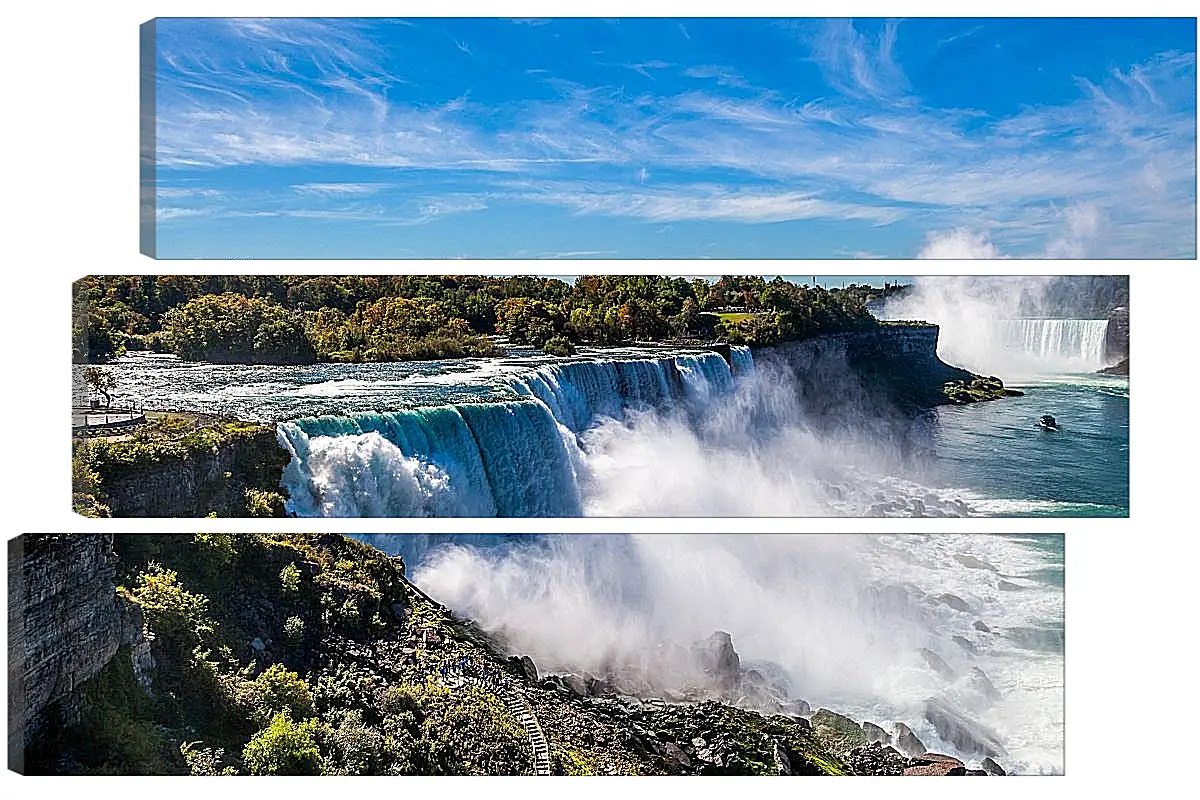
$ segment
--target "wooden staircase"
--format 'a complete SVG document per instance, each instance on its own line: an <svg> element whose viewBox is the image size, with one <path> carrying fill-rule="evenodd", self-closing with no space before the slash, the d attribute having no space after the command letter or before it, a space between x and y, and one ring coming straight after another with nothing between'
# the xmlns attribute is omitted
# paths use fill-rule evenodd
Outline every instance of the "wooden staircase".
<svg viewBox="0 0 1200 800"><path fill-rule="evenodd" d="M449 668L447 673L443 678L443 682L453 690L469 683L497 696L518 721L527 735L533 752L534 774L540 776L551 776L549 746L532 707L521 693L481 677L465 674L456 668Z"/></svg>

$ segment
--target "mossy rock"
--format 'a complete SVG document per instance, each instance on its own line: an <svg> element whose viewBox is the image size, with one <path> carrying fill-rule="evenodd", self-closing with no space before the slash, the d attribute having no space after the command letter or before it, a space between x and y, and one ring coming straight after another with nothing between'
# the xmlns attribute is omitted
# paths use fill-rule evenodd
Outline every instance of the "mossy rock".
<svg viewBox="0 0 1200 800"><path fill-rule="evenodd" d="M814 731L818 737L829 744L832 749L839 753L845 753L856 747L862 746L868 743L868 736L859 724L850 718L827 709L822 708L813 714L811 720Z"/></svg>

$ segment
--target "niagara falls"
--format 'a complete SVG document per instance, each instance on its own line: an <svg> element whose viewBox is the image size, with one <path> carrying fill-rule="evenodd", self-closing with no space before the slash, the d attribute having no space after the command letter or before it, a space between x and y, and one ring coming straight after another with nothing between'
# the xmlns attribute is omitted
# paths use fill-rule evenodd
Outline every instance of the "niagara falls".
<svg viewBox="0 0 1200 800"><path fill-rule="evenodd" d="M97 368L76 366L76 392L86 392L85 370L103 369L116 383L115 396L151 414L142 428L84 431L78 449L104 468L121 469L139 445L193 440L242 470L234 479L276 514L308 517L840 516L1123 516L1128 514L1128 312L1120 278L917 278L880 287L826 291L795 282L757 280L765 303L799 304L800 312L729 311L738 296L712 299L722 285L653 277L645 286L675 287L727 309L669 322L701 331L648 342L529 344L534 329L548 342L557 323L581 339L587 323L577 307L560 323L523 299L506 301L496 329L468 346L489 354L341 362L341 350L319 363L289 363L282 354L256 364L261 332L243 354L208 349L209 357L130 348ZM192 431L212 419L219 426L257 426L263 432L248 455L225 451ZM127 470L108 479L110 499L179 514L145 492L138 473ZM817 325L825 297L852 311L825 332L783 335L764 325ZM309 326L298 334L324 348L326 310L289 312ZM373 319L361 308L331 332L344 338ZM176 343L204 332L172 321L174 311L162 316ZM389 315L418 313L412 300L386 300ZM191 303L231 303L227 294L203 296ZM581 278L572 292L594 291L593 278Z"/></svg>

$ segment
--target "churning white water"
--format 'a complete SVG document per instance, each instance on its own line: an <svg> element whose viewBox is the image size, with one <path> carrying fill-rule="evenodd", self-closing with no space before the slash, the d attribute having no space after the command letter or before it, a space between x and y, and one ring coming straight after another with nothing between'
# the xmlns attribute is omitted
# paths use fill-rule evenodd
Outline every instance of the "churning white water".
<svg viewBox="0 0 1200 800"><path fill-rule="evenodd" d="M517 399L301 419L279 424L280 443L293 455L284 475L289 510L303 516L441 516L450 514L515 516L762 515L963 515L969 509L951 492L921 486L897 443L880 434L889 422L855 406L844 410L840 433L811 428L789 372L779 364L756 365L747 348L733 348L732 367L717 353L684 354L661 359L593 360L551 364L504 379ZM832 384L822 390L836 396L842 389Z"/></svg>
<svg viewBox="0 0 1200 800"><path fill-rule="evenodd" d="M1053 304L1039 299L1047 279L947 278L928 276L916 279L912 293L871 307L872 313L884 320L921 319L940 325L938 354L943 360L983 374L997 375L1009 382L1065 373L1091 373L1110 365L1105 354L1107 319L1070 318L1056 314ZM1030 316L1031 307L1040 313Z"/></svg>
<svg viewBox="0 0 1200 800"><path fill-rule="evenodd" d="M363 536L378 546L405 554L416 582L431 595L501 636L514 652L529 653L543 671L588 671L600 675L640 668L658 689L683 689L696 677L687 647L718 630L728 631L744 665L784 676L792 697L889 728L892 721L908 723L928 747L975 761L982 756L968 745L944 740L924 714L928 700L941 701L994 737L1002 753L997 759L1012 772L1060 772L1063 767L1063 538L980 535L651 535L451 536Z"/></svg>

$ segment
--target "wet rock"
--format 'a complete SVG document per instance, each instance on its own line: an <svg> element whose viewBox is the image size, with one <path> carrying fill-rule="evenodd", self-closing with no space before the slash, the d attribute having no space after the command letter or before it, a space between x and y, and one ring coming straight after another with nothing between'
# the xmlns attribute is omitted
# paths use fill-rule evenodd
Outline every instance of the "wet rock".
<svg viewBox="0 0 1200 800"><path fill-rule="evenodd" d="M909 764L902 774L908 776L933 776L966 775L966 768L962 761L947 755L927 752L910 759Z"/></svg>
<svg viewBox="0 0 1200 800"><path fill-rule="evenodd" d="M924 717L937 731L940 738L964 753L995 757L1003 757L1006 752L995 732L964 715L941 700L932 698L926 701Z"/></svg>
<svg viewBox="0 0 1200 800"><path fill-rule="evenodd" d="M970 555L961 554L957 554L953 557L961 564L970 569L977 569L998 572L997 568L987 562Z"/></svg>
<svg viewBox="0 0 1200 800"><path fill-rule="evenodd" d="M793 716L806 716L812 712L811 707L809 703L801 699L793 699L782 704L781 711L782 713Z"/></svg>
<svg viewBox="0 0 1200 800"><path fill-rule="evenodd" d="M778 775L793 775L790 760L785 751L777 740L773 744L773 757Z"/></svg>
<svg viewBox="0 0 1200 800"><path fill-rule="evenodd" d="M989 757L985 757L982 762L982 768L987 774L997 776L1004 776L1008 773L995 761Z"/></svg>
<svg viewBox="0 0 1200 800"><path fill-rule="evenodd" d="M984 633L991 633L992 629L983 622L981 621L975 621L973 624L973 628L978 631Z"/></svg>
<svg viewBox="0 0 1200 800"><path fill-rule="evenodd" d="M920 652L929 666L942 677L948 680L953 679L956 674L953 668L943 659L938 654L927 648L922 648Z"/></svg>
<svg viewBox="0 0 1200 800"><path fill-rule="evenodd" d="M974 655L978 652L974 644L964 637L959 635L953 635L951 638L952 641L965 651Z"/></svg>
<svg viewBox="0 0 1200 800"><path fill-rule="evenodd" d="M828 742L833 749L840 753L844 753L854 748L868 743L867 735L859 724L850 718L821 707L812 717L811 721L815 733Z"/></svg>
<svg viewBox="0 0 1200 800"><path fill-rule="evenodd" d="M896 746L905 756L912 757L918 756L926 752L926 748L924 744L908 726L903 723L894 723L894 738Z"/></svg>
<svg viewBox="0 0 1200 800"><path fill-rule="evenodd" d="M590 694L586 680L581 676L571 673L562 677L563 685L575 694L582 697L586 697Z"/></svg>
<svg viewBox="0 0 1200 800"><path fill-rule="evenodd" d="M719 691L729 692L738 688L741 678L741 667L740 658L733 646L731 635L723 631L716 631L705 641L697 645L693 650L700 668L710 677L713 687Z"/></svg>
<svg viewBox="0 0 1200 800"><path fill-rule="evenodd" d="M908 764L908 760L896 750L879 742L874 742L855 748L845 755L845 759L857 775L902 775Z"/></svg>
<svg viewBox="0 0 1200 800"><path fill-rule="evenodd" d="M669 763L674 767L678 769L691 769L692 762L688 755L673 742L665 742L663 746L663 752Z"/></svg>
<svg viewBox="0 0 1200 800"><path fill-rule="evenodd" d="M1000 699L1002 695L994 686L985 672L981 669L977 667L972 667L968 677L967 686L992 702Z"/></svg>
<svg viewBox="0 0 1200 800"><path fill-rule="evenodd" d="M970 607L966 601L956 595L949 593L944 593L934 598L939 602L948 606L957 611L964 612L970 612Z"/></svg>
<svg viewBox="0 0 1200 800"><path fill-rule="evenodd" d="M869 743L881 743L886 746L891 744L891 736L881 727L870 722L863 722L862 727Z"/></svg>
<svg viewBox="0 0 1200 800"><path fill-rule="evenodd" d="M527 680L533 684L539 684L539 678L536 666L531 658L526 655L521 656L510 656L508 662L521 671Z"/></svg>

